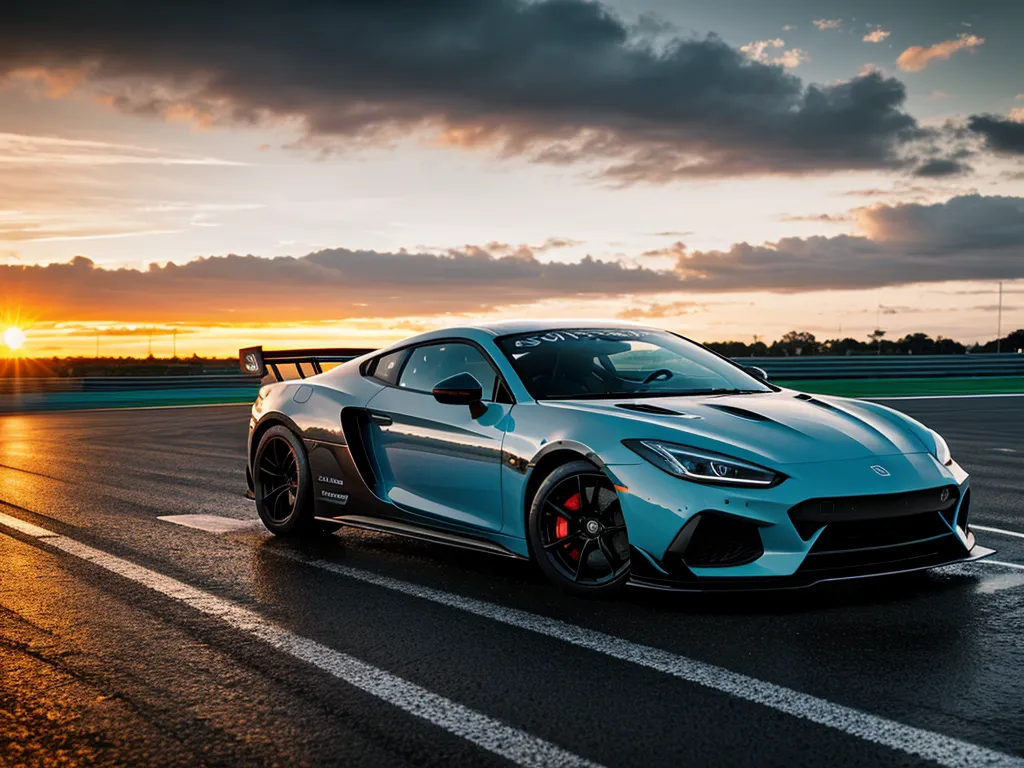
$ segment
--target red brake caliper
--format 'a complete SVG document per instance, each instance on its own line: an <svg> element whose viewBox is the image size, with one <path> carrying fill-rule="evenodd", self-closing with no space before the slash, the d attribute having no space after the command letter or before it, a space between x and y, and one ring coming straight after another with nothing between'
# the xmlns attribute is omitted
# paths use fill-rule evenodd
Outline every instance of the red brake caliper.
<svg viewBox="0 0 1024 768"><path fill-rule="evenodd" d="M557 517L555 534L558 539L566 538L569 534L569 521L563 517ZM571 512L577 512L581 507L581 498L579 493L575 493L564 502L562 506L567 510ZM567 544L569 556L576 561L579 557L579 550L575 547Z"/></svg>

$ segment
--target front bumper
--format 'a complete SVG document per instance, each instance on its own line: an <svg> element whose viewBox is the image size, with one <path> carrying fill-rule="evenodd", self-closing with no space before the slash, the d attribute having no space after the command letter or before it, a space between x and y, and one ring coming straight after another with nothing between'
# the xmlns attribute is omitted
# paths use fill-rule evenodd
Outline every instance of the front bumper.
<svg viewBox="0 0 1024 768"><path fill-rule="evenodd" d="M956 464L942 466L928 453L846 461L787 465L787 480L772 489L744 489L696 484L675 478L646 463L607 467L618 485L629 487L620 497L633 552L633 584L655 588L693 590L803 587L822 582L912 571L982 558L993 552L977 545L969 529L970 495L968 474Z"/></svg>

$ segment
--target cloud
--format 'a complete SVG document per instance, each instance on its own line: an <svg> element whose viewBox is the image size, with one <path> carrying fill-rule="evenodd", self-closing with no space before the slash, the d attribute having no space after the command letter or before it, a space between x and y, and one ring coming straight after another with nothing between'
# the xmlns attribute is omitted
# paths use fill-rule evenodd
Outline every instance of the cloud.
<svg viewBox="0 0 1024 768"><path fill-rule="evenodd" d="M782 39L776 38L771 40L754 41L740 47L740 50L753 60L765 64L777 64L787 68L794 68L809 59L808 53L798 48L784 49L785 43Z"/></svg>
<svg viewBox="0 0 1024 768"><path fill-rule="evenodd" d="M1019 257L1024 244L1024 198L969 195L932 205L915 204L877 205L855 210L855 216L862 234L830 237L788 238L756 246L741 242L724 251L691 251L679 257L675 272L686 281L686 291L751 291L798 292L812 290L847 290L930 282L1024 277L1024 260Z"/></svg>
<svg viewBox="0 0 1024 768"><path fill-rule="evenodd" d="M27 67L22 69L14 69L7 72L7 79L11 81L20 81L40 84L42 88L42 93L46 98L57 99L68 95L75 91L84 81L86 72L83 68L70 67L64 68Z"/></svg>
<svg viewBox="0 0 1024 768"><path fill-rule="evenodd" d="M245 164L216 158L169 153L165 151L132 145L44 136L8 133L0 133L0 168L14 166L89 166L132 165L237 166Z"/></svg>
<svg viewBox="0 0 1024 768"><path fill-rule="evenodd" d="M102 268L83 256L64 264L36 265L0 264L0 304L21 305L41 321L170 324L309 322L368 317L402 317L484 312L499 306L670 293L797 292L860 289L943 281L1024 278L1024 198L965 195L937 204L870 205L852 211L860 234L786 238L756 246L740 242L725 250L693 251L680 242L645 255L674 258L670 267L655 269L587 257L571 263L542 261L520 251L498 256L483 247L470 247L441 254L330 249L298 257L225 256L202 258L180 265L152 265L147 270ZM658 309L633 307L653 318Z"/></svg>
<svg viewBox="0 0 1024 768"><path fill-rule="evenodd" d="M841 223L851 221L851 216L844 214L833 214L824 213L820 214L796 215L784 214L778 219L783 222L803 222L826 223Z"/></svg>
<svg viewBox="0 0 1024 768"><path fill-rule="evenodd" d="M875 29L868 33L862 38L864 42L876 43L880 43L886 40L891 35L890 31L885 30L880 27L876 27Z"/></svg>
<svg viewBox="0 0 1024 768"><path fill-rule="evenodd" d="M812 22L815 27L820 30L832 30L839 29L842 25L842 19L817 19Z"/></svg>
<svg viewBox="0 0 1024 768"><path fill-rule="evenodd" d="M990 114L972 115L968 120L967 126L968 130L982 137L987 148L998 153L1012 155L1024 155L1024 123L1014 119L1013 112L1009 118L1004 118Z"/></svg>
<svg viewBox="0 0 1024 768"><path fill-rule="evenodd" d="M643 251L640 256L646 258L656 258L662 257L680 258L686 251L686 245L681 241L677 241L670 245L662 248Z"/></svg>
<svg viewBox="0 0 1024 768"><path fill-rule="evenodd" d="M985 42L984 38L969 33L961 33L956 39L948 40L926 47L916 46L910 47L903 51L897 59L897 63L901 70L909 72L916 72L924 69L934 61L947 60L954 54L963 50L972 50L980 46Z"/></svg>
<svg viewBox="0 0 1024 768"><path fill-rule="evenodd" d="M905 111L906 91L898 80L873 74L827 85L808 85L784 69L799 58L787 51L777 66L753 60L715 35L649 40L650 25L631 26L600 4L583 0L462 0L394 6L363 0L335 3L267 4L228 0L211 13L207 2L185 0L169 5L90 4L58 0L54 3L21 2L0 27L0 74L31 70L84 72L80 88L120 111L163 119L186 119L205 127L267 125L299 133L299 145L330 153L411 136L431 136L449 145L553 164L580 164L619 183L662 182L682 177L714 177L904 168L915 143L928 133Z"/></svg>
<svg viewBox="0 0 1024 768"><path fill-rule="evenodd" d="M102 268L83 256L66 263L41 266L0 265L0 304L28 306L40 320L105 321L120 323L239 322L321 320L372 316L393 317L491 310L494 305L526 304L545 299L597 298L623 294L650 294L681 289L683 281L672 273L589 258L570 263L546 263L520 252L498 257L481 247L441 254L361 251L334 249L315 252L302 257L265 258L233 255L198 259L182 265L151 265L147 270Z"/></svg>
<svg viewBox="0 0 1024 768"><path fill-rule="evenodd" d="M960 175L968 173L973 169L967 164L956 160L943 158L937 158L925 162L914 169L914 175L919 177L928 178L936 178Z"/></svg>
<svg viewBox="0 0 1024 768"><path fill-rule="evenodd" d="M695 302L683 301L655 303L631 307L616 313L617 318L631 321L657 319L695 313L703 309L703 305Z"/></svg>

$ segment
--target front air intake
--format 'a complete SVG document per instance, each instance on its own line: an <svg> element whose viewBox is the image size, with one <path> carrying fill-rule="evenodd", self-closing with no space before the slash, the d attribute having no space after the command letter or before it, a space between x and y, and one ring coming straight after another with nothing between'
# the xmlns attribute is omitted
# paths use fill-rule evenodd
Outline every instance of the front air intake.
<svg viewBox="0 0 1024 768"><path fill-rule="evenodd" d="M969 488L964 495L956 520L956 525L966 533L968 530L968 524L970 509L971 493Z"/></svg>
<svg viewBox="0 0 1024 768"><path fill-rule="evenodd" d="M686 523L669 548L668 555L680 560L688 567L727 567L747 564L761 557L764 551L758 525L750 520L712 511L704 511L697 514Z"/></svg>

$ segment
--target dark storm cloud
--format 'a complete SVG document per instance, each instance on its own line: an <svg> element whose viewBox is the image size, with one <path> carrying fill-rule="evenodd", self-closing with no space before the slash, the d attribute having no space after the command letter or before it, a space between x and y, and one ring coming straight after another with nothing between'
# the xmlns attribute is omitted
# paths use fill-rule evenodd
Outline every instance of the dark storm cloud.
<svg viewBox="0 0 1024 768"><path fill-rule="evenodd" d="M258 2L137 3L124 0L86 2L9 2L0 13L0 72L39 73L46 83L76 84L76 72L113 107L128 111L214 123L254 123L282 118L300 121L309 144L333 146L392 137L426 127L439 131L443 141L463 146L495 145L504 153L551 163L601 162L604 171L623 183L689 177L913 167L917 160L913 144L927 134L904 109L906 93L902 82L873 73L835 84L806 85L780 67L755 62L714 35L652 43L649 19L632 26L598 4L579 0L450 0L446 2Z"/></svg>
<svg viewBox="0 0 1024 768"><path fill-rule="evenodd" d="M984 138L987 147L995 152L1013 155L1024 155L1024 122L1019 122L992 115L972 115L968 121L968 129Z"/></svg>

